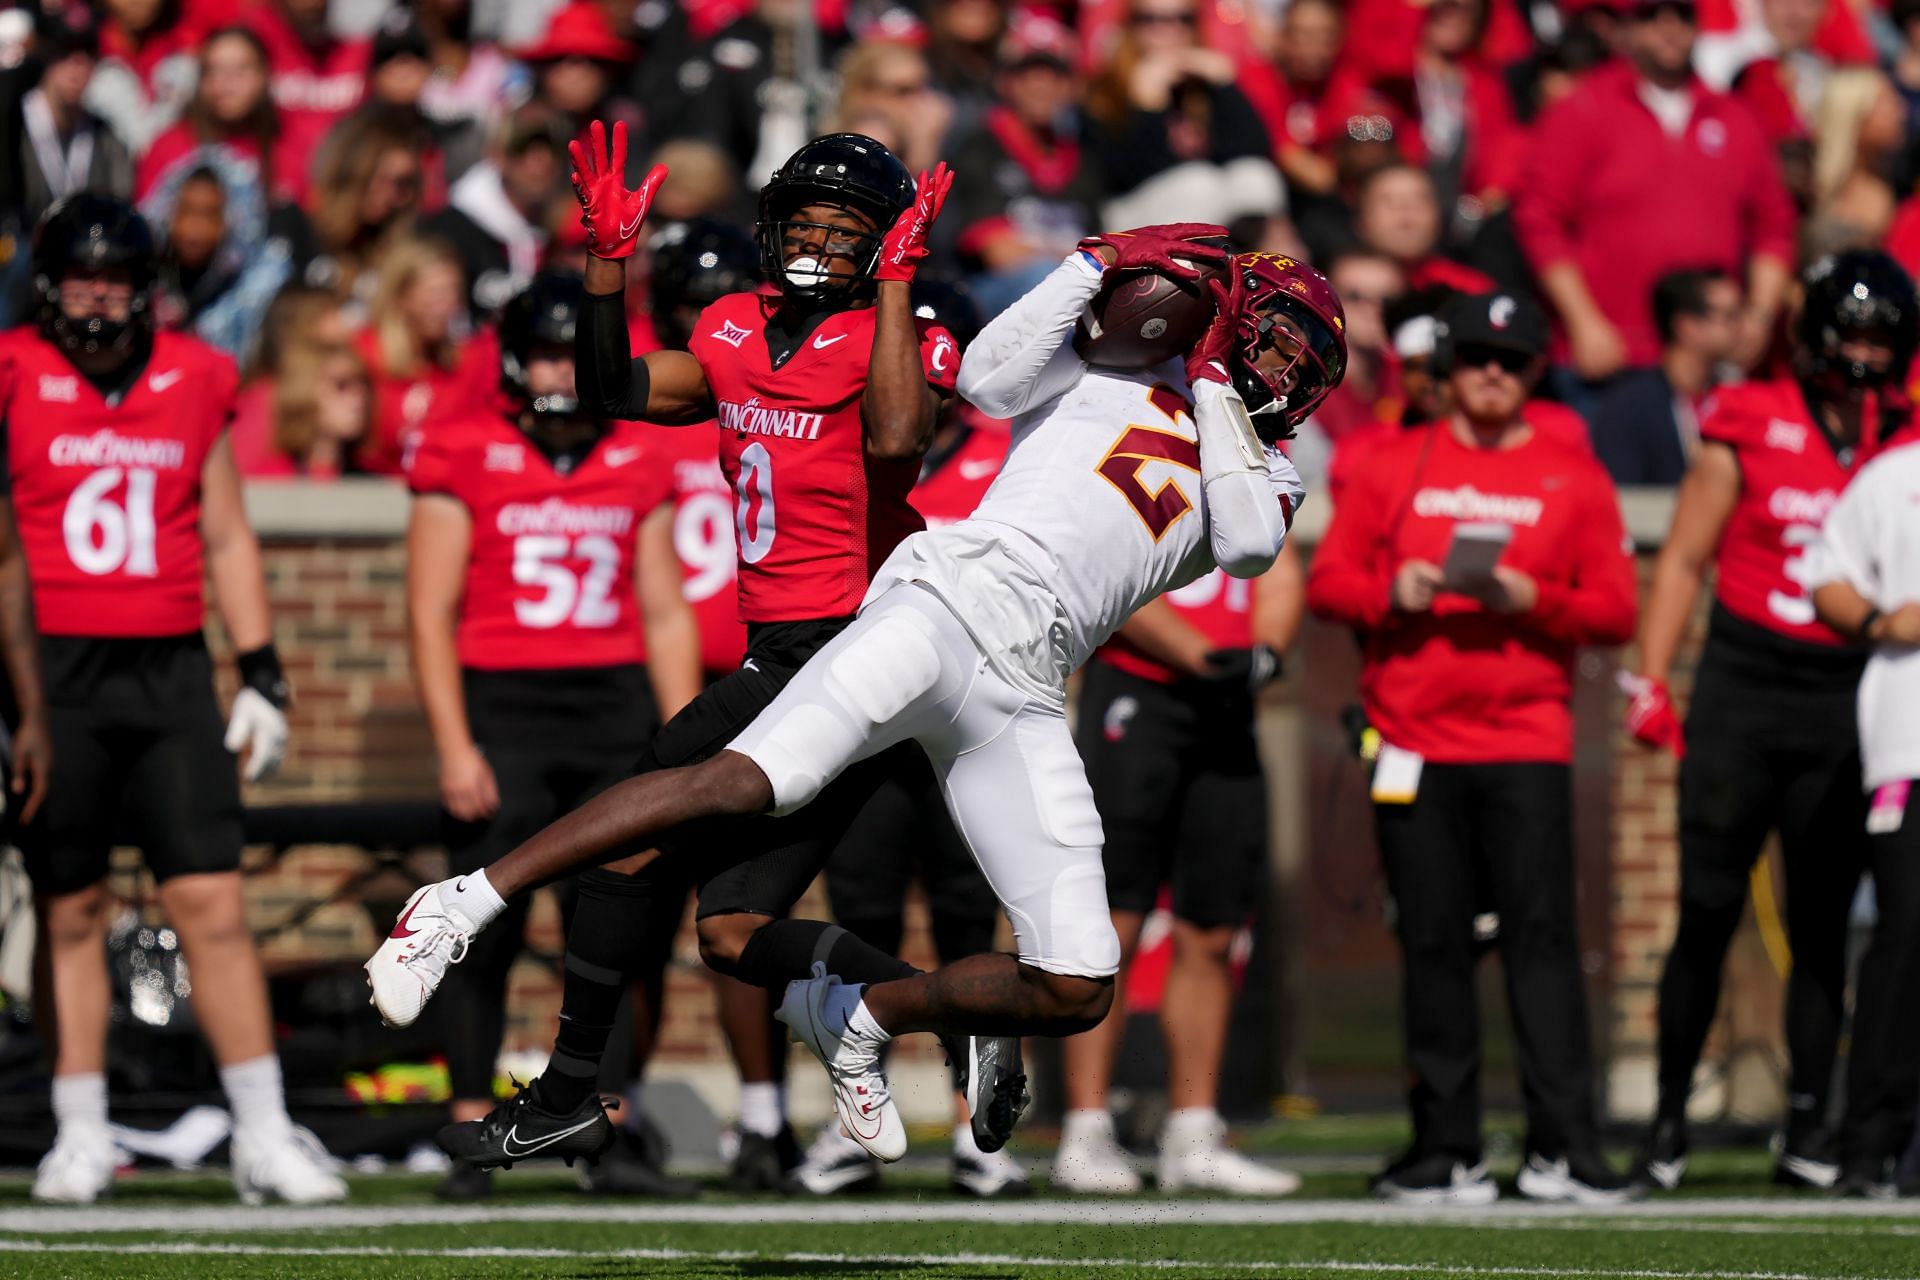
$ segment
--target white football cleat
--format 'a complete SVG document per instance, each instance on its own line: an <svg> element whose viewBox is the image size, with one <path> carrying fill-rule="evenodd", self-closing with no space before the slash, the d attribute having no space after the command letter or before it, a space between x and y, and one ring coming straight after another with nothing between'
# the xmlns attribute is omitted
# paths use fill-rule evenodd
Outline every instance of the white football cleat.
<svg viewBox="0 0 1920 1280"><path fill-rule="evenodd" d="M823 1063L833 1084L836 1110L848 1136L882 1162L898 1161L907 1151L906 1130L891 1096L880 1058L881 1041L862 1036L848 1027L843 1018L831 1018L826 1009L828 997L845 984L827 973L825 963L814 963L812 978L790 982L776 1016L792 1030L795 1039L808 1046Z"/></svg>
<svg viewBox="0 0 1920 1280"><path fill-rule="evenodd" d="M296 1126L280 1133L262 1134L237 1126L231 1140L230 1156L234 1186L243 1204L260 1205L270 1198L297 1205L332 1203L347 1199L348 1185L331 1169L332 1159L311 1132Z"/></svg>
<svg viewBox="0 0 1920 1280"><path fill-rule="evenodd" d="M45 1203L90 1204L111 1188L120 1156L105 1127L89 1127L61 1130L54 1145L39 1163L31 1193L33 1200Z"/></svg>
<svg viewBox="0 0 1920 1280"><path fill-rule="evenodd" d="M1160 1191L1201 1190L1246 1196L1277 1197L1297 1192L1302 1182L1298 1174L1261 1164L1226 1145L1226 1125L1215 1115L1202 1122L1170 1118L1163 1130L1155 1180Z"/></svg>
<svg viewBox="0 0 1920 1280"><path fill-rule="evenodd" d="M422 887L408 899L387 938L364 967L372 990L371 1000L387 1027L406 1028L416 1020L444 978L448 966L464 959L471 936L480 930L464 913L443 904L438 890L453 881L444 881Z"/></svg>
<svg viewBox="0 0 1920 1280"><path fill-rule="evenodd" d="M1051 1168L1050 1181L1056 1189L1081 1194L1110 1195L1128 1195L1140 1193L1143 1184L1130 1155L1119 1145L1109 1117L1104 1125L1096 1124L1064 1134Z"/></svg>
<svg viewBox="0 0 1920 1280"><path fill-rule="evenodd" d="M818 1196L847 1192L872 1190L880 1184L879 1165L863 1147L845 1134L837 1122L829 1122L821 1131L807 1150L801 1163L789 1176L790 1183L799 1190Z"/></svg>

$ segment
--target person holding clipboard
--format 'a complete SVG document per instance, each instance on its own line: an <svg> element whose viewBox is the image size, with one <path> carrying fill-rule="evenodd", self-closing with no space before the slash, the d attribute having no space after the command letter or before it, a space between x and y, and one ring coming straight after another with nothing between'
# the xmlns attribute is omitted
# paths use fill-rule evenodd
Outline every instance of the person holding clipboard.
<svg viewBox="0 0 1920 1280"><path fill-rule="evenodd" d="M1490 886L1526 1103L1528 1147L1517 1190L1533 1199L1605 1204L1633 1196L1629 1182L1598 1155L1587 1009L1579 966L1574 905L1571 781L1573 660L1580 645L1617 645L1631 637L1636 619L1636 575L1612 484L1591 455L1552 438L1529 422L1528 395L1542 372L1547 341L1546 317L1530 301L1505 293L1453 298L1440 315L1436 365L1448 382L1451 410L1443 419L1382 442L1349 484L1309 571L1307 605L1323 618L1357 627L1366 635L1361 687L1365 711L1382 742L1373 779L1377 829L1403 955L1403 1001L1414 1137L1411 1149L1373 1181L1376 1197L1419 1204L1485 1204L1499 1195L1481 1160L1475 882Z"/></svg>

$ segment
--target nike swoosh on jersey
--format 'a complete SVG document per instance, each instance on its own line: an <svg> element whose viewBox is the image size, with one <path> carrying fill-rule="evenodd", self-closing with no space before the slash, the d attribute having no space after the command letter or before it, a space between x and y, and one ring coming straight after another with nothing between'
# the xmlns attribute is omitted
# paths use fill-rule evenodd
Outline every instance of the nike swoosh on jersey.
<svg viewBox="0 0 1920 1280"><path fill-rule="evenodd" d="M533 1154L589 1127L597 1121L597 1115L566 1130L546 1136L537 1142L525 1145L516 1150L514 1145L517 1133L517 1125L502 1139L502 1150L505 1155L518 1158Z"/></svg>
<svg viewBox="0 0 1920 1280"><path fill-rule="evenodd" d="M811 345L816 349L824 349L844 339L849 335L843 334L829 336L822 334L816 334Z"/></svg>
<svg viewBox="0 0 1920 1280"><path fill-rule="evenodd" d="M148 382L150 389L155 392L163 392L179 381L184 375L184 370L176 369L150 375Z"/></svg>
<svg viewBox="0 0 1920 1280"><path fill-rule="evenodd" d="M960 473L964 479L974 480L991 475L998 469L998 464L990 460L980 460L962 463L960 467Z"/></svg>
<svg viewBox="0 0 1920 1280"><path fill-rule="evenodd" d="M638 448L609 450L605 455L607 464L611 467L617 467L622 466L638 458L643 451Z"/></svg>

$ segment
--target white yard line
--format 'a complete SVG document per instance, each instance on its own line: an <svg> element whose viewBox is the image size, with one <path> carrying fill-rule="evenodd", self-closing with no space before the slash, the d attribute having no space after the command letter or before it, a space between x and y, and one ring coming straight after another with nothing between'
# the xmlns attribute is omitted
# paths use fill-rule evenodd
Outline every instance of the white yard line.
<svg viewBox="0 0 1920 1280"><path fill-rule="evenodd" d="M1082 1268L1254 1274L1335 1273L1365 1275L1433 1273L1465 1277L1575 1277L1584 1280L1828 1280L1812 1274L1780 1271L1690 1270L1487 1266L1402 1262L1395 1263L1330 1260L1276 1261L1221 1261L1114 1258L1069 1258L977 1253L934 1254L716 1251L664 1249L576 1250L553 1248L483 1247L436 1249L365 1246L303 1247L175 1242L138 1245L139 1253L175 1256L233 1256L287 1258L379 1258L539 1260L623 1260L745 1262L859 1266L1017 1266L1023 1268ZM62 1255L87 1254L125 1255L128 1246L98 1242L57 1242L0 1240L0 1254ZM1893 1280L1897 1278L1857 1277L1853 1280Z"/></svg>
<svg viewBox="0 0 1920 1280"><path fill-rule="evenodd" d="M392 1205L249 1208L239 1205L187 1207L25 1207L0 1210L0 1232L33 1234L98 1232L250 1232L527 1223L877 1226L894 1223L1175 1227L1180 1226L1255 1226L1339 1223L1587 1230L1715 1223L1763 1231L1776 1219L1813 1219L1821 1222L1874 1221L1920 1225L1920 1201L1847 1201L1784 1197L1701 1200L1666 1199L1613 1208L1504 1201L1484 1208L1421 1209L1357 1201L1288 1201L1180 1200L978 1202L897 1200L711 1204L584 1204Z"/></svg>

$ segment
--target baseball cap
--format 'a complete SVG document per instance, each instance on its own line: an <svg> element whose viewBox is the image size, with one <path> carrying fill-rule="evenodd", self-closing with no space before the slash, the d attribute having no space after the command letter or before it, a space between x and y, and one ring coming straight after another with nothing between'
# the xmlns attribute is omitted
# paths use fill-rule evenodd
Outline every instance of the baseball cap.
<svg viewBox="0 0 1920 1280"><path fill-rule="evenodd" d="M373 39L370 57L371 66L378 67L397 57L407 56L426 61L430 52L430 46L424 33L406 10L396 10L389 13L382 21Z"/></svg>
<svg viewBox="0 0 1920 1280"><path fill-rule="evenodd" d="M998 51L998 62L1003 69L1016 69L1037 63L1053 65L1071 71L1077 55L1077 46L1074 36L1062 23L1044 14L1022 12L1012 19Z"/></svg>
<svg viewBox="0 0 1920 1280"><path fill-rule="evenodd" d="M1526 296L1505 292L1462 295L1448 301L1438 317L1438 335L1455 350L1465 346L1491 347L1520 352L1532 357L1545 355L1548 343L1548 324L1544 312Z"/></svg>

